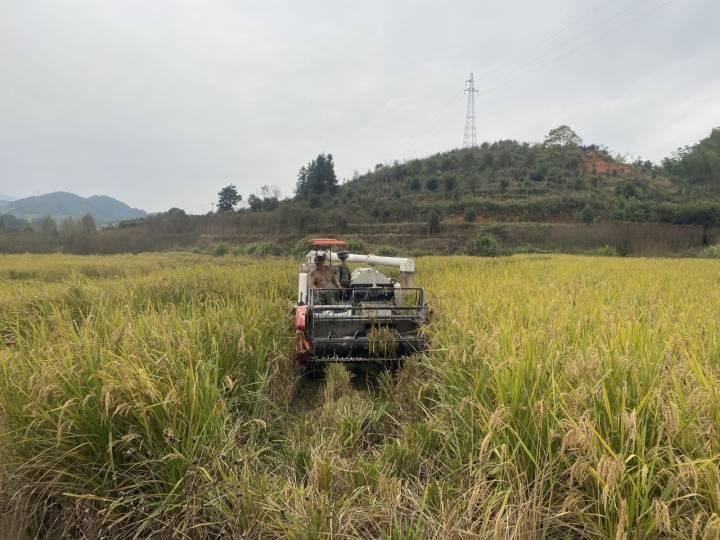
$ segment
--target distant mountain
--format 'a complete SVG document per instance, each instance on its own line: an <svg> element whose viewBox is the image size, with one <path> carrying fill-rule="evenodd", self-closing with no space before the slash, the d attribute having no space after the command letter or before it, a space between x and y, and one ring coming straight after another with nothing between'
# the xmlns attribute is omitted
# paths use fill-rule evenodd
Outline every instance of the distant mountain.
<svg viewBox="0 0 720 540"><path fill-rule="evenodd" d="M72 193L63 192L52 193L24 198L13 201L0 201L0 213L10 214L19 218L30 220L50 216L58 220L68 217L81 217L89 213L98 224L106 224L129 219L145 217L147 214L144 210L132 208L119 200L106 196L93 196L85 198Z"/></svg>
<svg viewBox="0 0 720 540"><path fill-rule="evenodd" d="M0 203L9 201L13 201L16 199L13 197L0 193Z"/></svg>

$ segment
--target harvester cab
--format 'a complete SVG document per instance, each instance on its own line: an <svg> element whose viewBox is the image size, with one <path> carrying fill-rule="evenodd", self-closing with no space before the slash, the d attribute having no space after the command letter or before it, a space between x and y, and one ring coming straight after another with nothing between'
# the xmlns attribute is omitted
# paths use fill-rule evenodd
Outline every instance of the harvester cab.
<svg viewBox="0 0 720 540"><path fill-rule="evenodd" d="M294 309L296 336L296 359L303 364L314 364L330 362L372 362L396 365L403 357L425 350L426 344L422 329L428 318L428 310L423 289L414 287L415 268L413 259L349 253L345 242L334 239L315 239L310 241L310 249L301 264L298 280L297 302ZM340 287L316 288L316 262L326 264L334 272ZM396 279L377 270L376 266L394 267L399 270ZM351 272L348 263L359 265ZM327 269L321 268L318 272L326 273Z"/></svg>

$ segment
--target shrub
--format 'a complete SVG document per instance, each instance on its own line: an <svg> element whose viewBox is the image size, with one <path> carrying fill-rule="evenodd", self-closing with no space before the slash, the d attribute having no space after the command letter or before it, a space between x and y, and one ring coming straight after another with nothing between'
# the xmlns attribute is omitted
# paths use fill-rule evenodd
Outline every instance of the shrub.
<svg viewBox="0 0 720 540"><path fill-rule="evenodd" d="M720 259L720 244L716 244L706 248L701 252L700 256L704 258Z"/></svg>
<svg viewBox="0 0 720 540"><path fill-rule="evenodd" d="M245 250L247 255L259 257L270 256L281 256L286 252L281 246L274 242L256 242L246 245Z"/></svg>
<svg viewBox="0 0 720 540"><path fill-rule="evenodd" d="M296 257L300 257L305 255L309 250L310 252L309 239L305 237L304 239L297 241L289 251L290 255Z"/></svg>
<svg viewBox="0 0 720 540"><path fill-rule="evenodd" d="M389 245L383 245L378 248L377 253L378 255L385 256L395 257L399 254L398 249L394 247Z"/></svg>
<svg viewBox="0 0 720 540"><path fill-rule="evenodd" d="M468 223L471 223L475 221L477 217L477 211L473 208L467 208L464 213L464 221Z"/></svg>
<svg viewBox="0 0 720 540"><path fill-rule="evenodd" d="M490 234L484 234L467 242L465 247L467 254L475 256L492 257L499 256L501 253L501 245L498 239L494 236Z"/></svg>
<svg viewBox="0 0 720 540"><path fill-rule="evenodd" d="M440 217L437 211L431 211L428 221L428 231L430 235L439 234L441 226L440 223Z"/></svg>
<svg viewBox="0 0 720 540"><path fill-rule="evenodd" d="M213 247L211 253L214 256L221 257L227 254L229 250L229 248L227 244L223 242L220 242Z"/></svg>
<svg viewBox="0 0 720 540"><path fill-rule="evenodd" d="M347 250L353 253L365 253L365 248L364 244L362 240L356 239L352 239L347 242Z"/></svg>
<svg viewBox="0 0 720 540"><path fill-rule="evenodd" d="M619 250L613 246L607 245L603 245L591 251L590 254L594 256L609 257L615 257L620 256Z"/></svg>
<svg viewBox="0 0 720 540"><path fill-rule="evenodd" d="M595 219L595 213L591 206L587 205L578 213L576 213L576 219L578 219L584 223L592 223Z"/></svg>
<svg viewBox="0 0 720 540"><path fill-rule="evenodd" d="M519 246L512 248L512 254L543 254L552 253L552 251L544 248L528 244L528 245Z"/></svg>

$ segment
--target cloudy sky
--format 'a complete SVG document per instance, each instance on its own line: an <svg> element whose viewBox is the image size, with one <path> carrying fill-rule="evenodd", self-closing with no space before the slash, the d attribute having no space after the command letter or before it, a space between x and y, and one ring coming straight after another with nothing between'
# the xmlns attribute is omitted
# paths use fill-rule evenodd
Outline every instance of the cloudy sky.
<svg viewBox="0 0 720 540"><path fill-rule="evenodd" d="M178 206L193 212L208 212L219 187L234 182L244 196L269 183L291 195L297 169L320 152L332 152L341 178L379 163L424 156L462 144L464 117L464 80L474 71L478 85L477 122L479 141L509 138L539 142L550 128L567 122L588 142L606 144L612 151L657 161L680 145L696 142L720 123L720 3L716 0L563 0L363 1L294 1L0 0L0 193L17 197L64 189L83 195L107 194L152 212Z"/></svg>

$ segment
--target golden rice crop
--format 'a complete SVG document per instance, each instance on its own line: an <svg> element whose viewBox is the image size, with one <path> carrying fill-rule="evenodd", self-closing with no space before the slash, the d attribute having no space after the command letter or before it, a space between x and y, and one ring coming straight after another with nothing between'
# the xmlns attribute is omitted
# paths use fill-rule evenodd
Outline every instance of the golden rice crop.
<svg viewBox="0 0 720 540"><path fill-rule="evenodd" d="M0 258L0 506L38 537L99 538L369 538L717 538L720 531L720 328L720 272L716 261L532 256L491 259L460 257L419 259L417 281L427 289L434 314L428 332L433 349L393 374L350 372L343 366L331 366L322 382L303 378L290 360L294 334L286 308L294 295L296 264L286 259L209 258L181 253L115 257L17 256Z"/></svg>

